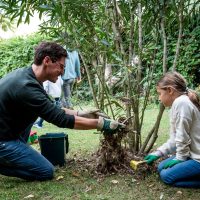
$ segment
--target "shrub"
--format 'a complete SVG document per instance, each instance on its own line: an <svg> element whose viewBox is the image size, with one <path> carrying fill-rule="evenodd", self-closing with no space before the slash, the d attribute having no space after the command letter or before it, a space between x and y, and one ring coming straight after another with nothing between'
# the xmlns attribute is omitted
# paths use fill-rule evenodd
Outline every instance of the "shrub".
<svg viewBox="0 0 200 200"><path fill-rule="evenodd" d="M14 69L31 65L33 61L34 47L39 43L44 40L48 40L48 38L40 35L39 34L35 34L27 37L18 37L5 40L0 40L0 78L2 77L9 72L14 70Z"/></svg>

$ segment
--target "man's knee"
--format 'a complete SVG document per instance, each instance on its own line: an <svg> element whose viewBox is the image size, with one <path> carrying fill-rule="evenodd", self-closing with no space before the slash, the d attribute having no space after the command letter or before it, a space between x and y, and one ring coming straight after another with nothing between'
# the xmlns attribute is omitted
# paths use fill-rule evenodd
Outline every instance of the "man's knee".
<svg viewBox="0 0 200 200"><path fill-rule="evenodd" d="M49 165L47 166L42 170L38 173L40 174L37 174L37 178L35 179L43 181L48 180L49 180L53 179L54 175L54 169L53 165Z"/></svg>

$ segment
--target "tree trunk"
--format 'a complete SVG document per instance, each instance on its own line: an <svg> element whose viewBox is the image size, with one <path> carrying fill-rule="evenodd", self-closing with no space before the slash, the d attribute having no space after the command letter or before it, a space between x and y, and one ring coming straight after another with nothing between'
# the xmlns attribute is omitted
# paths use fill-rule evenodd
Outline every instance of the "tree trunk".
<svg viewBox="0 0 200 200"><path fill-rule="evenodd" d="M161 25L163 40L163 73L164 75L167 71L167 64L166 66L167 58L167 38L165 30L165 21L163 16L161 20Z"/></svg>
<svg viewBox="0 0 200 200"><path fill-rule="evenodd" d="M176 51L174 60L173 64L172 71L175 71L176 69L177 62L179 54L180 49L180 45L182 36L183 22L183 12L184 2L185 1L181 0L180 5L180 9L178 9L179 26L179 31L178 38L176 46Z"/></svg>
<svg viewBox="0 0 200 200"><path fill-rule="evenodd" d="M113 11L114 21L113 25L114 31L116 37L116 41L118 42L120 49L121 54L124 55L125 53L124 49L123 44L122 36L121 35L123 31L122 29L123 25L123 21L121 19L120 13L121 15L120 9L116 0L111 1L113 2L114 9ZM121 29L119 23L121 22Z"/></svg>
<svg viewBox="0 0 200 200"><path fill-rule="evenodd" d="M135 102L136 104L134 111L135 117L135 124L136 136L136 140L135 151L139 151L141 138L140 124L139 115L139 107L140 91L141 87L140 82L141 82L142 66L142 61L141 63L142 57L141 59L142 51L142 12L141 3L138 3L138 30L139 38L138 45L139 49L138 60L137 77L137 88L136 93L137 91L137 97Z"/></svg>

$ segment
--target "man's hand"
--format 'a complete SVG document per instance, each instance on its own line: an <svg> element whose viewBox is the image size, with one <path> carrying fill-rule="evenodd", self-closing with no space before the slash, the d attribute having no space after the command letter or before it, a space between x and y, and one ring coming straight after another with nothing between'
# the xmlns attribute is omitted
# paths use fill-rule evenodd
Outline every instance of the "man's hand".
<svg viewBox="0 0 200 200"><path fill-rule="evenodd" d="M107 115L99 111L101 110L97 109L91 109L93 110L90 110L86 111L88 110L84 111L77 111L77 116L88 118L93 119L97 119L101 116L102 117L109 118Z"/></svg>
<svg viewBox="0 0 200 200"><path fill-rule="evenodd" d="M149 154L150 155L145 156L144 159L145 161L146 159L147 164L152 165L150 164L154 164L152 163L161 157L158 156Z"/></svg>
<svg viewBox="0 0 200 200"><path fill-rule="evenodd" d="M171 160L166 163L165 164L163 168L164 169L170 168L175 165L179 163L184 162L182 161L177 159L173 159Z"/></svg>
<svg viewBox="0 0 200 200"><path fill-rule="evenodd" d="M125 124L120 123L116 121L108 119L101 117L99 117L97 128L97 130L103 131L105 134L110 135L115 134L119 129L127 127L125 125Z"/></svg>

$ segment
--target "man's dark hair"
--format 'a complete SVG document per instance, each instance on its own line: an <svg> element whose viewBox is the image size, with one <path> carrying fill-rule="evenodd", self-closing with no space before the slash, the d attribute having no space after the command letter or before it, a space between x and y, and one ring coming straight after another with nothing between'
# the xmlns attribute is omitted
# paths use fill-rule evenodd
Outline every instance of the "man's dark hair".
<svg viewBox="0 0 200 200"><path fill-rule="evenodd" d="M35 48L34 63L34 64L39 65L41 65L43 60L46 56L49 56L51 58L52 62L55 62L63 57L67 57L67 53L65 49L61 46L58 44L54 42L42 42Z"/></svg>

